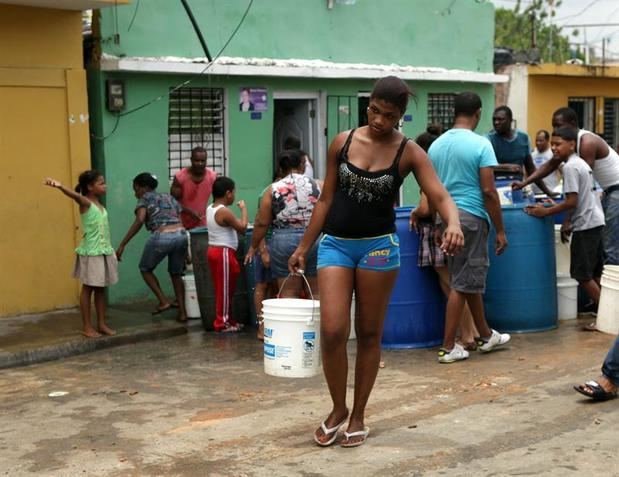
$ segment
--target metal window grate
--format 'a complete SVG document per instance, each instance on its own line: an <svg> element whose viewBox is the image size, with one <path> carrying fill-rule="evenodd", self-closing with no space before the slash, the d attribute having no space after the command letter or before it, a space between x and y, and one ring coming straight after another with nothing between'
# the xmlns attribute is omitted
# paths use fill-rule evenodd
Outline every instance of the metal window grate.
<svg viewBox="0 0 619 477"><path fill-rule="evenodd" d="M606 98L604 101L604 132L603 137L611 147L617 147L619 140L619 99Z"/></svg>
<svg viewBox="0 0 619 477"><path fill-rule="evenodd" d="M595 97L568 97L568 106L577 113L579 127L590 131L595 132L596 130L595 103Z"/></svg>
<svg viewBox="0 0 619 477"><path fill-rule="evenodd" d="M440 93L436 94L430 93L428 96L428 122L432 124L441 124L444 131L451 129L454 123L454 110L455 94L451 93Z"/></svg>
<svg viewBox="0 0 619 477"><path fill-rule="evenodd" d="M223 89L217 88L181 88L170 93L169 100L168 145L168 156L169 174L170 180L182 168L190 165L191 150L195 147L202 146L207 150L207 166L220 174L225 174L226 157L225 152L224 112Z"/></svg>

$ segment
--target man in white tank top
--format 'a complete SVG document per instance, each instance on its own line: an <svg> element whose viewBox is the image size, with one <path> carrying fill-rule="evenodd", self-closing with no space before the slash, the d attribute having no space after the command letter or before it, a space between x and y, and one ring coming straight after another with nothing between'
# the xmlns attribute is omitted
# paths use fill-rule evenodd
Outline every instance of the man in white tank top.
<svg viewBox="0 0 619 477"><path fill-rule="evenodd" d="M594 178L600 185L604 191L602 201L605 217L606 225L604 229L603 239L605 256L605 264L619 265L619 156L616 151L606 143L603 138L592 132L584 130L578 128L578 122L576 112L570 108L559 108L553 115L552 122L553 128L569 127L578 130L577 154L589 164L593 171ZM526 185L538 179L545 177L557 169L561 163L560 159L554 158L545 163L533 174L524 181L512 184L514 189L520 189Z"/></svg>

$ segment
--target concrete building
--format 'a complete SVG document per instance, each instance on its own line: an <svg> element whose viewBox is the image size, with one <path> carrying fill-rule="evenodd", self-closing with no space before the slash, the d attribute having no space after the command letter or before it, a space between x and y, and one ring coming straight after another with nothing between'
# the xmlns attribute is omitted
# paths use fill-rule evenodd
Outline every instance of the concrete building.
<svg viewBox="0 0 619 477"><path fill-rule="evenodd" d="M73 306L78 303L78 284L70 278L74 255L73 250L80 239L78 207L41 185L46 176L54 177L67 184L73 184L80 171L90 168L89 127L86 80L82 50L82 10L126 3L128 0L0 0L0 189L3 195L0 216L0 316Z"/></svg>
<svg viewBox="0 0 619 477"><path fill-rule="evenodd" d="M190 148L203 144L209 152L208 166L235 179L238 197L247 200L253 217L259 193L272 180L274 158L287 134L292 133L302 138L302 146L314 160L316 175L324 175L327 145L338 132L363 124L369 93L376 78L394 73L409 82L416 95L404 119L403 132L413 138L432 121L451 126L453 94L466 89L478 92L487 106L480 129L489 130L495 83L505 79L492 73L494 10L490 2L391 0L387 2L352 1L261 0L250 5L247 0L205 0L191 4L210 51L218 59L210 66L181 3L164 0L142 0L141 6L131 5L101 11L94 23L94 37L102 39L95 49L89 74L91 116L95 134L104 139L93 142L93 163L105 172L108 183L107 203L114 242L118 242L132 221L134 201L130 181L138 172L149 171L166 180L188 161ZM111 302L135 301L148 293L136 269L144 234L126 251L120 269L121 285L110 289ZM419 197L416 183L410 178L403 188L401 202L411 204ZM111 87L126 100L124 110L110 111L108 100ZM238 105L246 87L253 106L243 112ZM162 179L160 189L167 190L168 182Z"/></svg>
<svg viewBox="0 0 619 477"><path fill-rule="evenodd" d="M619 66L605 66L560 64L546 64L542 65L513 65L502 71L509 75L510 81L504 85L501 97L497 97L497 105L506 104L512 108L518 127L528 132L531 138L535 137L536 132L541 129L552 130L551 120L553 112L558 108L568 106L575 110L579 117L579 123L582 128L596 132L606 139L611 146L616 148L619 143Z"/></svg>

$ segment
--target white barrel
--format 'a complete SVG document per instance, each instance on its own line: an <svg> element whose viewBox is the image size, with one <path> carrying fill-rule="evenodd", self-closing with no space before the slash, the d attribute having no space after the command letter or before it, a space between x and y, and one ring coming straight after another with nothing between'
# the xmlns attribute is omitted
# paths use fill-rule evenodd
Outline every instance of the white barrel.
<svg viewBox="0 0 619 477"><path fill-rule="evenodd" d="M270 299L263 301L264 337L264 369L266 374L279 377L298 378L312 377L318 374L321 368L320 347L320 302L316 300L308 300L292 298Z"/></svg>
<svg viewBox="0 0 619 477"><path fill-rule="evenodd" d="M200 318L201 316L198 299L195 280L195 276L192 274L186 274L183 278L184 285L185 291L185 303L186 313L188 318Z"/></svg>
<svg viewBox="0 0 619 477"><path fill-rule="evenodd" d="M600 301L598 309L596 324L598 330L607 333L615 335L619 333L619 267L615 266L605 266L601 279L601 290Z"/></svg>
<svg viewBox="0 0 619 477"><path fill-rule="evenodd" d="M570 277L569 274L557 274L557 292L558 314L558 320L569 320L577 318L578 310L577 302L578 294L578 282Z"/></svg>
<svg viewBox="0 0 619 477"><path fill-rule="evenodd" d="M557 276L567 274L565 275L569 275L570 271L570 243L562 243L561 240L561 232L560 234L561 225L555 225L555 243L556 265L556 270Z"/></svg>

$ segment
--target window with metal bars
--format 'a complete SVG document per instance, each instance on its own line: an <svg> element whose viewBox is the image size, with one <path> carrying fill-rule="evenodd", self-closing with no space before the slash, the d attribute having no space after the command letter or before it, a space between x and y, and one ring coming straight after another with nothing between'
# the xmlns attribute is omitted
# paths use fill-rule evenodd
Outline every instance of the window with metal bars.
<svg viewBox="0 0 619 477"><path fill-rule="evenodd" d="M224 107L224 90L219 88L181 88L175 91L171 91L169 98L168 153L169 176L171 180L177 172L190 164L191 151L194 147L201 146L207 150L207 166L220 174L225 174L226 157L225 150Z"/></svg>
<svg viewBox="0 0 619 477"><path fill-rule="evenodd" d="M578 124L580 128L595 132L596 128L595 101L595 97L568 97L568 107L572 109L576 112L578 119Z"/></svg>
<svg viewBox="0 0 619 477"><path fill-rule="evenodd" d="M441 124L444 131L451 129L454 123L454 110L455 94L451 93L430 93L428 96L428 123L433 124Z"/></svg>
<svg viewBox="0 0 619 477"><path fill-rule="evenodd" d="M610 146L614 148L619 144L619 99L609 98L605 98L604 103L604 132L603 137Z"/></svg>

